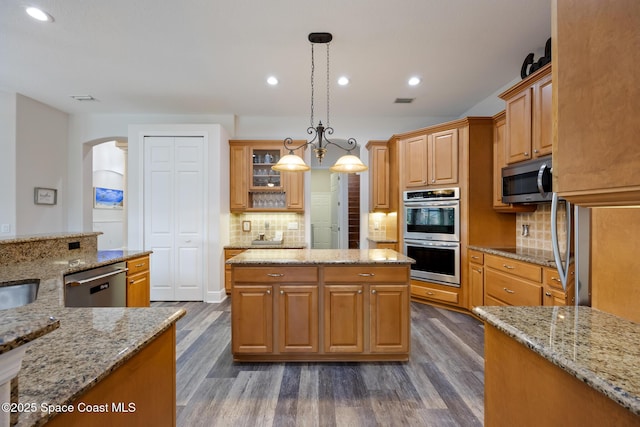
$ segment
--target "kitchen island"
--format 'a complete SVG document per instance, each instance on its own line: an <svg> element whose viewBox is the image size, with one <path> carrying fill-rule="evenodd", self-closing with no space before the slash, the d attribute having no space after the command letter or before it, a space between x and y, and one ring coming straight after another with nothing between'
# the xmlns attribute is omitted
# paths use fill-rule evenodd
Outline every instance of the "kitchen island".
<svg viewBox="0 0 640 427"><path fill-rule="evenodd" d="M410 353L410 314L409 269L414 260L390 249L346 250L316 249L250 249L228 260L232 276L232 353L235 361L255 362L262 361L407 361Z"/></svg>
<svg viewBox="0 0 640 427"><path fill-rule="evenodd" d="M485 321L485 426L588 425L639 426L640 420L640 325L605 312L582 306L556 307L513 307L486 306L474 308L474 312Z"/></svg>
<svg viewBox="0 0 640 427"><path fill-rule="evenodd" d="M149 251L97 251L94 238L100 233L62 233L54 236L33 236L0 240L0 282L33 279L39 280L40 285L36 301L24 306L0 311L0 324L9 324L14 318L24 322L32 318L34 325L20 325L25 334L44 320L57 328L31 342L18 374L17 415L17 426L60 425L165 425L175 423L175 322L185 314L184 309L164 308L64 308L64 275L87 269L148 255ZM69 242L80 242L80 248L71 250L67 246Z"/></svg>

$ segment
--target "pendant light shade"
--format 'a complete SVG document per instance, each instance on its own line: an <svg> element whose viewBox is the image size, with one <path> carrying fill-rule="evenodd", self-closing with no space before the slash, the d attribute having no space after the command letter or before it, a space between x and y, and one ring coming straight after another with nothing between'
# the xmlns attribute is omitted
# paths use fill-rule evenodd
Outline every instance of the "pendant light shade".
<svg viewBox="0 0 640 427"><path fill-rule="evenodd" d="M302 172L310 170L310 168L304 161L300 156L293 154L288 154L280 158L280 159L271 169L282 172Z"/></svg>
<svg viewBox="0 0 640 427"><path fill-rule="evenodd" d="M362 163L362 161L357 157L351 154L347 154L339 158L336 162L330 169L332 172L345 173L353 173L362 172L368 170L368 167Z"/></svg>

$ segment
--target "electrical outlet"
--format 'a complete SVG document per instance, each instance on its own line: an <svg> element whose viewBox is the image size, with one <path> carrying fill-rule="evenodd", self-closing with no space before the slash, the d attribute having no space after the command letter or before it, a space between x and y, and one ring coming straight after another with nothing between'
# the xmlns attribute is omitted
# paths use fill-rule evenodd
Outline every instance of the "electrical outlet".
<svg viewBox="0 0 640 427"><path fill-rule="evenodd" d="M10 231L10 224L2 224L1 226L1 230L0 232L5 233L9 233Z"/></svg>
<svg viewBox="0 0 640 427"><path fill-rule="evenodd" d="M380 223L379 221L375 221L374 224L374 230L379 230L380 228Z"/></svg>
<svg viewBox="0 0 640 427"><path fill-rule="evenodd" d="M298 222L289 222L287 228L290 230L298 230L299 227Z"/></svg>

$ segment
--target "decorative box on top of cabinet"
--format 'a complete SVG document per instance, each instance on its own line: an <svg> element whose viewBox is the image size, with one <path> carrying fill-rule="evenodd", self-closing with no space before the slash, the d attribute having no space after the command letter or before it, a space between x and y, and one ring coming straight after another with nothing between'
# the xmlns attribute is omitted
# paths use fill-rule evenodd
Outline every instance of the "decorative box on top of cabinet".
<svg viewBox="0 0 640 427"><path fill-rule="evenodd" d="M550 154L552 153L553 139L552 85L551 64L548 64L500 95L501 99L505 100L506 106L505 151L505 161L509 164L528 160Z"/></svg>
<svg viewBox="0 0 640 427"><path fill-rule="evenodd" d="M256 211L275 211L304 212L304 173L296 172L280 172L272 170L272 166L284 155L284 146L282 141L264 140L230 140L230 208L231 212ZM294 146L300 145L306 141L293 141Z"/></svg>

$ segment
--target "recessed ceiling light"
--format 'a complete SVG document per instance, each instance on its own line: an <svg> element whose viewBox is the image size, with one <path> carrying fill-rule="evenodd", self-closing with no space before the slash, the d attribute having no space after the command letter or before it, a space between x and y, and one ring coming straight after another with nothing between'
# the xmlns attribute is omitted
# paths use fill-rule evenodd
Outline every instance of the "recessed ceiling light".
<svg viewBox="0 0 640 427"><path fill-rule="evenodd" d="M340 78L339 76L338 83L339 85L344 86L349 84L349 79L345 76L341 76Z"/></svg>
<svg viewBox="0 0 640 427"><path fill-rule="evenodd" d="M38 8L34 7L27 7L26 10L27 14L33 18L39 21L44 22L52 22L54 21L53 17L49 14Z"/></svg>
<svg viewBox="0 0 640 427"><path fill-rule="evenodd" d="M71 95L70 97L78 101L97 101L97 99L90 95Z"/></svg>
<svg viewBox="0 0 640 427"><path fill-rule="evenodd" d="M422 80L418 77L414 77L416 76L412 77L408 80L408 84L412 86L414 86L418 85L421 81Z"/></svg>
<svg viewBox="0 0 640 427"><path fill-rule="evenodd" d="M278 84L278 80L277 78L273 76L269 76L267 79L267 83L270 85L274 86Z"/></svg>

